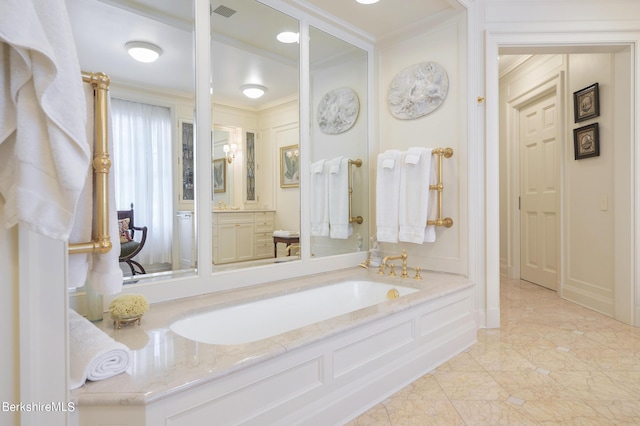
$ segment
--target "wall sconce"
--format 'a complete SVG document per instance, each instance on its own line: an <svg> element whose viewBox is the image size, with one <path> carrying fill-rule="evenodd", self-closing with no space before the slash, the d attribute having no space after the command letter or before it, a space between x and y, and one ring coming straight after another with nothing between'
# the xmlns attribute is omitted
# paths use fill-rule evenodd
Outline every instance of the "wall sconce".
<svg viewBox="0 0 640 426"><path fill-rule="evenodd" d="M233 143L231 144L226 144L223 146L223 150L225 154L228 163L230 164L232 163L234 158L235 158L235 154L237 150L237 144Z"/></svg>
<svg viewBox="0 0 640 426"><path fill-rule="evenodd" d="M140 62L148 63L153 62L158 59L162 52L161 48L151 43L138 41L132 41L125 44L125 46L129 54L136 60Z"/></svg>

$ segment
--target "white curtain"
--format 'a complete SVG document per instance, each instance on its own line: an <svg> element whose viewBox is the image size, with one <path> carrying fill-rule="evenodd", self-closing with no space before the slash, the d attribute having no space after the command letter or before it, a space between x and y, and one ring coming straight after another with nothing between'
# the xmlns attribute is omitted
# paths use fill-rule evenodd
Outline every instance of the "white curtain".
<svg viewBox="0 0 640 426"><path fill-rule="evenodd" d="M143 249L136 257L137 261L145 265L171 262L171 256L173 236L172 176L171 144L172 140L171 117L169 108L112 98L111 102L113 139L114 145L113 161L115 177L116 205L118 210L128 210L133 202L135 226L148 226L147 240Z"/></svg>

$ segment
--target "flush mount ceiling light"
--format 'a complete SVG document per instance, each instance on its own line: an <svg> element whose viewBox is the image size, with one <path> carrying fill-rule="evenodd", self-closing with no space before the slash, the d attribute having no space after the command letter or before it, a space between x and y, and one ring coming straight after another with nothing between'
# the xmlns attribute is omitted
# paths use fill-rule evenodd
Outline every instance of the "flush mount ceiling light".
<svg viewBox="0 0 640 426"><path fill-rule="evenodd" d="M373 4L378 2L380 0L356 0L358 3L363 4Z"/></svg>
<svg viewBox="0 0 640 426"><path fill-rule="evenodd" d="M299 41L299 33L287 31L280 33L276 36L277 40L283 43L298 43Z"/></svg>
<svg viewBox="0 0 640 426"><path fill-rule="evenodd" d="M263 86L254 84L249 84L241 86L241 89L244 95L250 98L254 99L259 98L263 95L266 90L267 89Z"/></svg>
<svg viewBox="0 0 640 426"><path fill-rule="evenodd" d="M162 52L161 48L153 44L147 42L135 41L127 42L125 46L129 54L136 60L140 62L149 63L154 61L158 59Z"/></svg>

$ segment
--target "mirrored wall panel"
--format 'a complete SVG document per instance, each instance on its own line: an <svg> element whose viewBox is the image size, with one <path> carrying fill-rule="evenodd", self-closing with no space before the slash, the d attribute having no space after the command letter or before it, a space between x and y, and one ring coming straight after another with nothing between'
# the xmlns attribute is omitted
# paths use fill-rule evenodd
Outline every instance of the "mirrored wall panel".
<svg viewBox="0 0 640 426"><path fill-rule="evenodd" d="M142 230L136 230L133 235L121 232L121 258L133 261L120 263L125 276L125 283L184 274L193 274L196 268L195 219L194 201L197 189L194 172L197 158L197 144L194 136L194 0L155 1L147 0L67 0L67 4L82 71L106 73L111 79L110 92L113 151L111 155L115 180L116 208L122 211L133 209L133 223L129 222L128 227L146 228L146 239Z"/></svg>
<svg viewBox="0 0 640 426"><path fill-rule="evenodd" d="M300 258L300 227L299 148L300 140L299 117L299 70L300 52L298 20L254 0L224 0L211 2L211 47L212 157L211 161L212 197L212 255L213 271L245 268L286 262Z"/></svg>
<svg viewBox="0 0 640 426"><path fill-rule="evenodd" d="M309 47L310 51L311 147L310 210L311 232L311 254L314 258L368 250L370 220L368 216L369 170L368 158L367 87L367 52L316 28L310 27Z"/></svg>

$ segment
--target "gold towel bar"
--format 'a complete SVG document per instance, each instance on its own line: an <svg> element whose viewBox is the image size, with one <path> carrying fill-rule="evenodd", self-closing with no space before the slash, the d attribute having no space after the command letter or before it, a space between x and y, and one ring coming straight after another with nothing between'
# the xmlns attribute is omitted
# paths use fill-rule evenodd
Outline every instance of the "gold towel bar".
<svg viewBox="0 0 640 426"><path fill-rule="evenodd" d="M70 254L83 253L108 253L112 247L109 231L108 177L111 164L108 149L108 115L107 94L110 82L109 77L103 73L96 73L82 72L83 82L91 84L94 89L94 104L95 116L94 121L95 135L93 165L95 176L95 193L94 206L96 217L93 241L81 243L70 243L68 249Z"/></svg>
<svg viewBox="0 0 640 426"><path fill-rule="evenodd" d="M450 218L442 218L442 194L444 187L442 173L442 158L450 158L453 154L453 148L437 148L432 150L432 155L437 155L437 184L433 185L429 185L429 190L438 190L437 199L437 218L434 220L428 220L426 225L445 226L446 228L453 226L453 220Z"/></svg>
<svg viewBox="0 0 640 426"><path fill-rule="evenodd" d="M363 217L361 216L354 217L352 214L352 199L353 191L352 170L351 166L354 165L358 168L362 166L363 163L361 159L353 160L349 159L348 164L349 164L348 175L349 187L348 191L349 195L349 223L353 223L362 224L363 222Z"/></svg>

